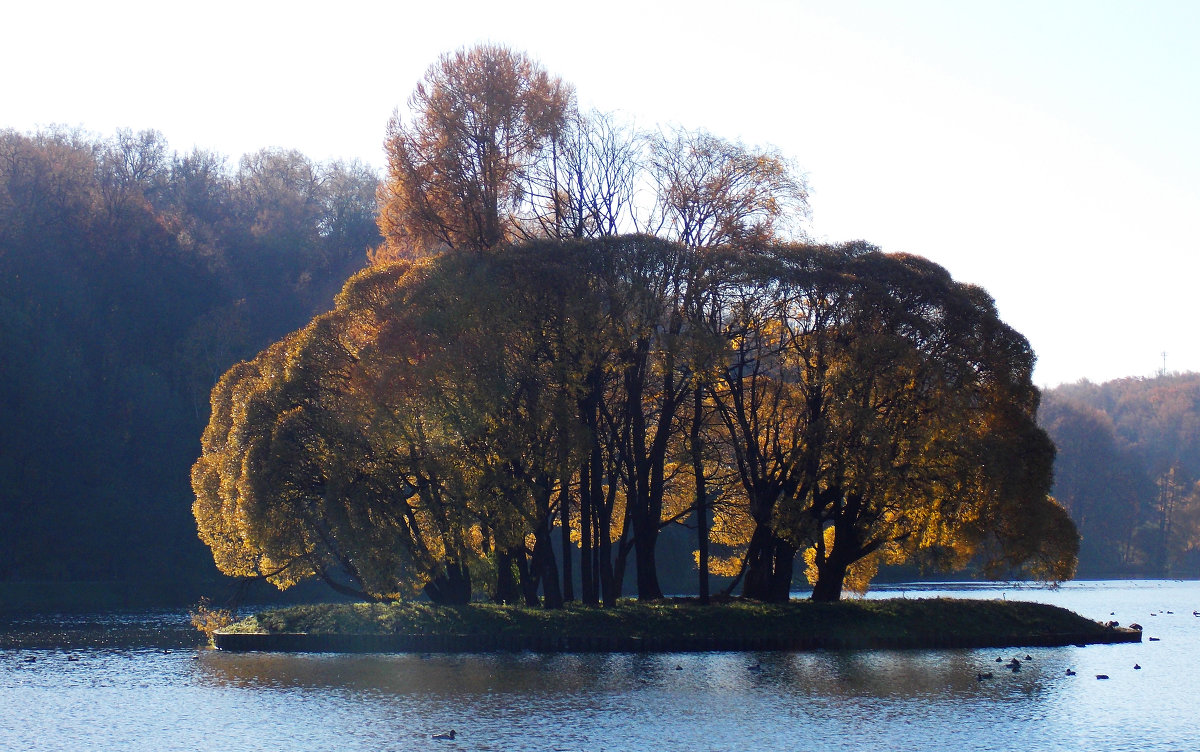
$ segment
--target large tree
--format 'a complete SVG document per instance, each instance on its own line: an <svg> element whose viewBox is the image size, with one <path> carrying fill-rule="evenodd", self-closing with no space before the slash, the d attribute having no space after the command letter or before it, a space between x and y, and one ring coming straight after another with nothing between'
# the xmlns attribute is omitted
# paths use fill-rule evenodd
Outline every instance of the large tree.
<svg viewBox="0 0 1200 752"><path fill-rule="evenodd" d="M777 150L751 148L739 142L724 139L702 130L677 129L651 137L647 164L649 177L655 188L655 212L651 222L654 232L690 247L746 246L777 240L808 213L808 188L802 176Z"/></svg>
<svg viewBox="0 0 1200 752"><path fill-rule="evenodd" d="M573 89L523 54L498 45L486 44L443 55L427 72L408 102L413 116L406 122L398 113L390 120L385 144L388 160L388 177L381 191L379 224L390 257L419 256L440 248L487 249L515 237L526 204L525 187L530 169L543 157L547 146L563 135L575 106Z"/></svg>
<svg viewBox="0 0 1200 752"><path fill-rule="evenodd" d="M953 283L943 269L916 257L884 255L867 246L773 248L747 257L727 286L718 332L730 342L729 357L713 378L713 396L726 427L730 450L743 484L754 529L745 554L746 595L766 600L786 599L795 552L808 547L816 599L837 599L851 565L885 555L895 562L920 555L959 565L978 552L992 565L1031 562L1036 575L1062 579L1072 572L1077 539L1062 510L1047 498L1054 447L1034 423L1038 393L1031 383L1032 355L1025 340L1000 322L990 301L979 289ZM1052 522L1041 545L1028 545L1039 537L1012 521L1034 517Z"/></svg>

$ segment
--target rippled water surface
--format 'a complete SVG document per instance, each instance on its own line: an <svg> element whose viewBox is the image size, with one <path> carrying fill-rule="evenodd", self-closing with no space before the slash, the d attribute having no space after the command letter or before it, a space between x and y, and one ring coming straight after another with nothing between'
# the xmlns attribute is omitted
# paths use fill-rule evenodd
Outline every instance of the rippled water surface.
<svg viewBox="0 0 1200 752"><path fill-rule="evenodd" d="M201 648L183 613L159 612L94 616L40 616L0 621L0 750L421 750L861 750L1200 750L1200 616L1200 584L1191 581L1072 583L1057 590L1012 586L896 586L874 593L872 597L977 597L1034 600L1062 605L1094 619L1143 623L1146 639L1140 644L1025 650L868 651L863 652L568 655L513 654L403 655L231 654ZM1021 672L1013 674L994 659L1022 658ZM454 728L455 741L432 740L433 733Z"/></svg>

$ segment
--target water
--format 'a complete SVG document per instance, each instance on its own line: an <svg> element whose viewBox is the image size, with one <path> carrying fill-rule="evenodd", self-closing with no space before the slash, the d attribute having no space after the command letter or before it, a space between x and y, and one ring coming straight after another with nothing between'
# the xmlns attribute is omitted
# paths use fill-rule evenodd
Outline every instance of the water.
<svg viewBox="0 0 1200 752"><path fill-rule="evenodd" d="M567 655L510 654L416 655L234 654L202 649L183 613L157 612L87 617L38 617L0 622L0 750L372 750L825 750L1192 750L1200 748L1200 726L1194 719L1200 681L1200 582L1128 582L1071 583L1058 590L1012 586L891 586L871 597L992 597L1057 603L1097 620L1143 623L1147 640L1140 644L1019 650L871 651L866 652ZM1022 671L1012 674L994 659L1022 658ZM434 741L432 733L454 728L456 741ZM979 682L976 675L989 670L995 678Z"/></svg>

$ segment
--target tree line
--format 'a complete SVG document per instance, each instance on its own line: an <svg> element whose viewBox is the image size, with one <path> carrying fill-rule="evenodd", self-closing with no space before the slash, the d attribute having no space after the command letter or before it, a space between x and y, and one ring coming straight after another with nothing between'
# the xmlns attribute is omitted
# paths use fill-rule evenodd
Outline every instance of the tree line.
<svg viewBox="0 0 1200 752"><path fill-rule="evenodd" d="M572 597L573 546L578 541L584 602L614 604L631 562L639 599L660 599L656 542L665 525L690 521L697 534L698 590L706 600L710 570L728 572L749 598L786 600L798 555L807 567L817 600L836 600L847 583L861 588L881 562L913 561L946 568L978 560L986 570L1062 579L1073 572L1078 538L1063 510L1048 496L1054 447L1035 421L1039 393L1030 381L1033 357L1026 340L998 319L990 297L921 258L881 253L863 243L831 247L783 242L785 229L805 212L806 187L782 157L695 131L639 136L603 115L577 113L572 89L521 54L487 44L445 55L431 67L410 100L410 118L394 117L387 132L388 174L380 193L381 246L372 253L374 267L350 280L330 312L226 373L213 392L213 412L192 477L197 521L223 572L288 585L312 576L359 597L390 598L421 591L440 602L465 602L480 584L493 600L558 606Z"/></svg>
<svg viewBox="0 0 1200 752"><path fill-rule="evenodd" d="M347 277L365 264L364 248L378 242L375 203L378 175L359 163L315 163L298 152L270 148L234 161L209 151L173 152L160 133L122 131L105 138L68 128L31 133L0 131L0 478L0 581L102 580L164 585L157 592L179 591L181 581L215 578L188 511L186 469L198 451L197 436L208 418L209 390L223 371L322 311Z"/></svg>
<svg viewBox="0 0 1200 752"><path fill-rule="evenodd" d="M1200 566L1200 374L1163 374L1151 379L1129 378L1098 384L1085 381L1048 390L1038 418L1058 446L1053 494L1068 509L1081 534L1080 571L1097 576L1197 576Z"/></svg>

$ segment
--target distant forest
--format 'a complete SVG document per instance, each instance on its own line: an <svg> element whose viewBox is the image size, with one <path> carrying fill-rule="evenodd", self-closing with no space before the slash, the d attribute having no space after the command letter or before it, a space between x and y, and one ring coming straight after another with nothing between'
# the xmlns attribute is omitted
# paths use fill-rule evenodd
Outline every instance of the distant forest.
<svg viewBox="0 0 1200 752"><path fill-rule="evenodd" d="M1038 419L1057 446L1053 495L1068 510L1081 535L1078 577L1101 577L1131 575L1197 577L1200 570L1200 373L1166 374L1150 379L1128 378L1097 385L1086 381L1057 387L1044 393Z"/></svg>
<svg viewBox="0 0 1200 752"><path fill-rule="evenodd" d="M212 152L174 153L158 132L121 132L106 138L67 129L24 133L0 130L0 583L122 582L142 602L192 602L201 594L232 588L215 570L211 552L197 539L188 471L200 452L200 435L209 417L209 392L223 372L331 307L333 296L381 241L376 222L377 174L358 162L315 163L299 152L269 149L232 161ZM1054 495L1069 510L1083 536L1078 575L1200 575L1200 374L1057 387L1045 394L1040 419L1059 447ZM663 582L690 582L682 573Z"/></svg>
<svg viewBox="0 0 1200 752"><path fill-rule="evenodd" d="M9 130L0 134L0 582L117 581L152 599L190 599L217 576L210 551L197 540L188 477L208 415L210 389L225 369L326 310L347 277L366 264L366 249L376 243L376 173L359 163L318 164L296 151L264 150L233 163L211 152L174 153L158 132L120 132L108 139L66 129L24 134Z"/></svg>

